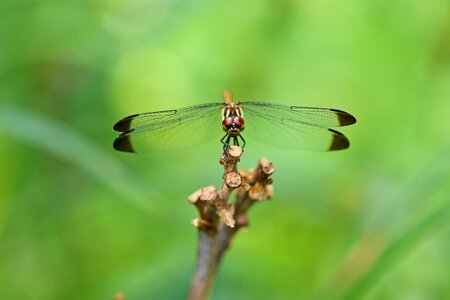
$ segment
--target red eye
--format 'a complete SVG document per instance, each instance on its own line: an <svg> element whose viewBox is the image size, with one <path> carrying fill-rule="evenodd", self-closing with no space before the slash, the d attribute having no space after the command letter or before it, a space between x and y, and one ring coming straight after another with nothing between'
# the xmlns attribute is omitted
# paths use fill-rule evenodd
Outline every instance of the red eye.
<svg viewBox="0 0 450 300"><path fill-rule="evenodd" d="M239 117L234 117L233 119L233 123L240 127L244 126L245 123L243 118Z"/></svg>
<svg viewBox="0 0 450 300"><path fill-rule="evenodd" d="M229 128L227 127L231 127L233 123L233 119L232 117L228 117L224 119L222 123L223 126Z"/></svg>

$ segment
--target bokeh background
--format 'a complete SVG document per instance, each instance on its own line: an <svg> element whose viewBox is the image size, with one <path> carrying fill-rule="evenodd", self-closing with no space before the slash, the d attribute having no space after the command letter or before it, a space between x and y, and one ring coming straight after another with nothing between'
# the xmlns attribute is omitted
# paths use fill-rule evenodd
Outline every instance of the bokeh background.
<svg viewBox="0 0 450 300"><path fill-rule="evenodd" d="M263 155L276 164L275 198L252 208L250 227L238 235L218 274L212 299L450 299L450 254L450 3L446 0L416 1L290 1L208 1L144 0L114 1L2 0L0 10L0 299L109 299L121 291L130 299L182 299L186 295L195 262L197 231L189 222L198 215L185 198L200 187L221 182L222 170L218 162L222 149L217 140L182 152L155 154L126 154L112 150L113 123L128 114L220 101L223 88L232 88L236 100L264 101L295 105L330 107L346 110L357 116L358 124L342 129L353 143L349 150L331 153L292 152L249 140L240 167L249 168Z"/></svg>

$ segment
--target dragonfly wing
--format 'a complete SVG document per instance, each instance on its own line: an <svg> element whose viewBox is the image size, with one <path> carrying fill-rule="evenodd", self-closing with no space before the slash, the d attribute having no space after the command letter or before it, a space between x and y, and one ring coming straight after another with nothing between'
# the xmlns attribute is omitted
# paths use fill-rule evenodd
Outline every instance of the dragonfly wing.
<svg viewBox="0 0 450 300"><path fill-rule="evenodd" d="M222 103L210 103L192 106L176 110L171 110L138 114L129 116L119 121L114 125L113 129L122 133L115 140L113 145L116 150L127 152L158 152L178 150L196 146L214 137L220 138L221 124L221 113Z"/></svg>
<svg viewBox="0 0 450 300"><path fill-rule="evenodd" d="M244 113L244 118L246 122L246 126L243 135L247 135L263 142L272 144L287 149L324 151L345 149L349 147L349 141L343 134L327 127L342 126L351 124L356 121L354 117L349 114L339 110L301 107L294 107L275 104L256 102L241 102Z"/></svg>
<svg viewBox="0 0 450 300"><path fill-rule="evenodd" d="M325 127L337 127L350 125L356 123L356 118L350 114L344 111L336 109L322 108L314 107L292 106L260 102L242 102L241 104L244 109L248 107L255 111L266 114L277 115L279 118L286 119L302 123L307 123L313 125Z"/></svg>

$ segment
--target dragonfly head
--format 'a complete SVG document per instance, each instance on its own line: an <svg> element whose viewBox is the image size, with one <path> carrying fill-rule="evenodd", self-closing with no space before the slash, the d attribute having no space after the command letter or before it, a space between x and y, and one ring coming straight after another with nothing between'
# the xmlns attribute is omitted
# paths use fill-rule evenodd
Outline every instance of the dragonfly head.
<svg viewBox="0 0 450 300"><path fill-rule="evenodd" d="M238 116L236 116L230 117L232 116L224 118L222 123L224 131L228 133L228 135L234 137L239 136L240 132L244 130L245 126L245 122L244 119Z"/></svg>

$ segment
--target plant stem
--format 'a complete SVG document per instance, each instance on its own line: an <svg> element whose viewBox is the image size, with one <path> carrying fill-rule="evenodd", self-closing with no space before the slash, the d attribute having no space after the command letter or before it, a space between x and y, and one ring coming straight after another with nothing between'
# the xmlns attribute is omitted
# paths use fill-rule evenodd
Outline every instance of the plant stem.
<svg viewBox="0 0 450 300"><path fill-rule="evenodd" d="M220 162L224 167L224 181L220 190L216 191L212 185L198 190L189 197L189 201L196 206L200 216L192 222L199 229L199 239L196 269L191 282L191 288L188 296L188 300L202 300L207 299L213 284L216 272L223 256L229 247L233 238L240 228L248 226L247 210L256 202L271 199L273 192L272 181L269 177L275 170L274 166L265 159L261 159L255 168L249 171L237 172L237 164L242 153L242 148L233 145L222 156ZM236 200L232 205L227 201L234 190L238 190Z"/></svg>

